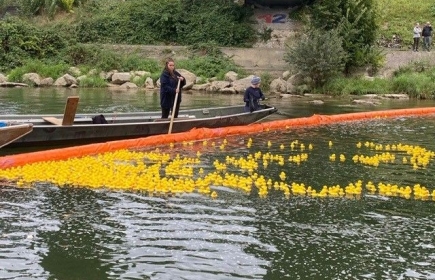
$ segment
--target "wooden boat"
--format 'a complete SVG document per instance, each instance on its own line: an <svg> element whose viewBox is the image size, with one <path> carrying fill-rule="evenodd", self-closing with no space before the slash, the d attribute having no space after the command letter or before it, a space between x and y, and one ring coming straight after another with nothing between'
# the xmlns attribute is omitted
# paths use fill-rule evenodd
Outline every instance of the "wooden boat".
<svg viewBox="0 0 435 280"><path fill-rule="evenodd" d="M5 146L30 133L33 129L33 124L29 123L23 124L0 122L1 127L0 128L0 148Z"/></svg>
<svg viewBox="0 0 435 280"><path fill-rule="evenodd" d="M28 134L13 142L7 147L32 146L69 146L89 143L93 143L124 139L144 137L153 135L168 134L170 125L171 119L161 119L161 112L107 113L103 113L108 124L94 124L92 118L100 114L75 114L79 97L68 99L64 114L38 115L0 115L0 120L33 124L33 132ZM244 105L237 106L206 108L200 109L180 110L178 118L173 119L172 133L183 132L196 128L213 128L242 125L247 125L258 121L276 112L277 108L263 105L259 111L249 112L244 112Z"/></svg>

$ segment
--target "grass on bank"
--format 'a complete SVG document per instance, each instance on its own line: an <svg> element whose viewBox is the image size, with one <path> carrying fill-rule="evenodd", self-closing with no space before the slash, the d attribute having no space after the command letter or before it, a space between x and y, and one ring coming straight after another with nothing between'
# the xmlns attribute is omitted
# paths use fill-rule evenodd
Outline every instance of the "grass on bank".
<svg viewBox="0 0 435 280"><path fill-rule="evenodd" d="M435 67L425 68L421 68L419 62L400 68L393 73L393 77L388 79L378 78L374 78L373 80L357 77L347 78L349 77L338 77L329 81L322 88L316 89L317 93L339 96L344 95L353 95L376 94L380 95L385 94L407 94L410 98L425 99L435 99Z"/></svg>
<svg viewBox="0 0 435 280"><path fill-rule="evenodd" d="M24 74L29 73L38 73L42 78L48 77L57 78L67 73L69 66L63 63L57 64L53 64L36 60L28 60L22 67L18 67L9 72L8 77L8 81L15 82L23 82L22 78Z"/></svg>
<svg viewBox="0 0 435 280"><path fill-rule="evenodd" d="M417 1L401 0L374 0L378 8L378 22L380 29L380 34L386 37L386 39L391 39L394 34L398 34L403 41L403 45L406 49L410 48L412 44L413 28L416 22L418 22L422 25L428 21L435 24L435 2L432 0L421 0Z"/></svg>

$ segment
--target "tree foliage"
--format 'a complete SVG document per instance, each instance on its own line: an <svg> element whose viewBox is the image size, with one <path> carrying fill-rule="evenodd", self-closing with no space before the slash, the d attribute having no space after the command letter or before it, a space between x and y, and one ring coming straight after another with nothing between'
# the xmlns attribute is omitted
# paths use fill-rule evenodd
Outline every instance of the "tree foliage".
<svg viewBox="0 0 435 280"><path fill-rule="evenodd" d="M180 30L182 34L180 37L180 43L189 45L207 42L217 42L222 46L251 46L255 39L255 32L249 21L253 11L248 8L237 5L231 0L211 0L205 1L183 0L183 12L182 16L184 20Z"/></svg>
<svg viewBox="0 0 435 280"><path fill-rule="evenodd" d="M288 46L285 58L285 61L294 67L294 69L311 79L313 86L319 87L326 83L331 78L344 70L345 62L347 58L346 52L343 48L342 38L340 36L338 30L321 31L319 30L312 30L307 36L302 38L295 46L291 47Z"/></svg>
<svg viewBox="0 0 435 280"><path fill-rule="evenodd" d="M160 42L187 45L212 41L217 42L222 46L243 46L252 41L255 33L249 23L250 9L236 5L232 0L211 0L205 1L183 0L131 0L121 4L117 2L90 2L85 5L83 11L89 11L88 6L94 7L92 14L84 12L77 23L77 36L80 42L102 42L136 44L154 44Z"/></svg>
<svg viewBox="0 0 435 280"><path fill-rule="evenodd" d="M30 58L35 59L48 59L56 56L68 45L67 40L58 33L49 28L45 29L39 29L32 25L23 21L16 19L8 19L0 22L0 71L17 67L22 65L24 61Z"/></svg>
<svg viewBox="0 0 435 280"><path fill-rule="evenodd" d="M12 4L17 5L21 11L20 18L12 17L0 22L0 71L5 71L22 65L27 59L48 60L70 63L90 63L94 65L99 65L103 68L119 66L120 61L107 54L105 59L101 59L101 54L94 49L86 47L82 43L123 44L173 44L199 46L233 46L246 46L251 44L255 38L255 31L248 22L252 11L248 8L237 5L231 0L211 0L205 1L183 0L131 0L125 1L109 0L18 0ZM74 18L64 12L61 16L64 20L46 20L59 11L71 11L74 6ZM10 5L10 0L3 0L2 5ZM93 56L99 61L91 61ZM42 17L33 17L42 14L46 16Z"/></svg>
<svg viewBox="0 0 435 280"><path fill-rule="evenodd" d="M374 52L373 47L376 41L378 28L376 21L376 11L374 5L374 0L319 0L313 5L312 14L311 28L328 31L331 30L337 30L342 40L344 50L349 54L345 64L346 71L349 72L352 67L356 67L364 65L368 63L377 63L378 57L369 52ZM372 61L367 61L367 58L374 60Z"/></svg>

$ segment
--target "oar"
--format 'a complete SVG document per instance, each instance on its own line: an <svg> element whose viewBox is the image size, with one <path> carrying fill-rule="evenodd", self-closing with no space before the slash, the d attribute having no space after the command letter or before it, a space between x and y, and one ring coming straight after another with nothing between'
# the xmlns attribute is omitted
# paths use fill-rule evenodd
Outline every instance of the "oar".
<svg viewBox="0 0 435 280"><path fill-rule="evenodd" d="M178 99L178 93L180 89L180 84L181 80L179 79L178 78L178 83L177 87L176 94L173 107L172 110L171 118L169 128L168 134L171 134L175 113L176 108Z"/></svg>

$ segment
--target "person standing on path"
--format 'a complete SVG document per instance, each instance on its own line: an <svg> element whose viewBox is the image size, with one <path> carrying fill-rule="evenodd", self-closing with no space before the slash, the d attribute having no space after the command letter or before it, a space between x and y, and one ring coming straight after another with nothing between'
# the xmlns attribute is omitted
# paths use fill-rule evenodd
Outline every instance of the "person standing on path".
<svg viewBox="0 0 435 280"><path fill-rule="evenodd" d="M174 118L177 118L180 107L181 99L181 90L186 83L185 79L179 72L175 70L175 63L173 59L170 58L165 61L165 67L160 77L160 102L162 113L162 118L168 118L170 112L173 108L175 100L176 95L178 94L177 102L174 114ZM179 79L180 81L180 88L177 87Z"/></svg>
<svg viewBox="0 0 435 280"><path fill-rule="evenodd" d="M251 86L246 89L244 95L245 108L244 109L245 112L252 112L260 109L259 100L265 100L265 97L260 88L261 79L257 76L254 76L251 80Z"/></svg>
<svg viewBox="0 0 435 280"><path fill-rule="evenodd" d="M422 31L418 22L417 22L414 27L413 32L413 51L418 51L420 38L421 37L421 33Z"/></svg>
<svg viewBox="0 0 435 280"><path fill-rule="evenodd" d="M430 22L427 22L425 26L423 27L422 31L423 43L423 47L426 51L430 51L431 44L432 40L432 30L433 30L431 25Z"/></svg>

